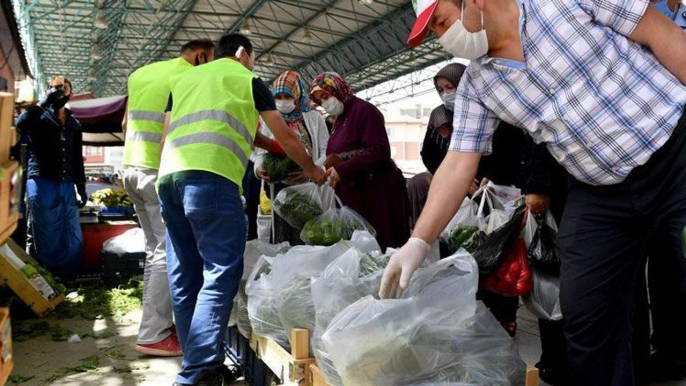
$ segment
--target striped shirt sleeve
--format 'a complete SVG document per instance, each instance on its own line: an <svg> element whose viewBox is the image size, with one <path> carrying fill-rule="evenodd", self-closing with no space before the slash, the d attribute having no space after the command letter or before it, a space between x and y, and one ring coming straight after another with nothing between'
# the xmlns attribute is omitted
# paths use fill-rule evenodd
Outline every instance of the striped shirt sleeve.
<svg viewBox="0 0 686 386"><path fill-rule="evenodd" d="M466 71L456 93L456 100L454 116L452 138L449 150L457 152L479 153L490 154L492 151L492 140L495 129L499 123L499 119L476 98L476 92L469 91L474 87L468 73Z"/></svg>
<svg viewBox="0 0 686 386"><path fill-rule="evenodd" d="M598 23L609 27L618 33L627 36L633 33L646 11L650 4L650 0L577 0L582 8Z"/></svg>

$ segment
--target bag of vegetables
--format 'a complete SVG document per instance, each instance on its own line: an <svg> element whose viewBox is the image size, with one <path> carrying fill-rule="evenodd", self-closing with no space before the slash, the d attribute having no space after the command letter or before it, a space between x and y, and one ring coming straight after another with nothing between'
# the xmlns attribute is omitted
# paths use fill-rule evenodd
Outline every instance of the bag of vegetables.
<svg viewBox="0 0 686 386"><path fill-rule="evenodd" d="M347 242L341 242L330 247L312 246L297 246L275 259L271 270L272 287L274 294L275 306L280 324L287 333L294 328L301 328L313 331L315 320L315 313L310 286L311 277L318 275L334 260L351 249L351 244Z"/></svg>
<svg viewBox="0 0 686 386"><path fill-rule="evenodd" d="M341 386L342 382L320 337L335 316L352 303L366 296L378 296L383 271L392 254L381 254L381 249L376 241L368 232L356 231L351 242L354 247L327 266L321 274L311 278L311 289L313 302L315 310L315 327L312 339L313 351L320 369L323 373L328 383L333 386Z"/></svg>
<svg viewBox="0 0 686 386"><path fill-rule="evenodd" d="M297 229L302 229L305 224L310 220L320 215L324 212L324 208L321 197L321 192L322 188L313 183L308 183L289 187L282 190L277 194L273 201L272 205L275 212L291 226Z"/></svg>
<svg viewBox="0 0 686 386"><path fill-rule="evenodd" d="M279 318L276 303L276 294L272 280L272 265L275 259L266 256L262 256L255 265L248 279L245 290L248 297L247 305L249 318L253 332L262 336L267 337L272 339L284 348L290 348L288 337Z"/></svg>
<svg viewBox="0 0 686 386"><path fill-rule="evenodd" d="M460 253L416 271L401 299L379 300L371 296L364 297L347 307L332 320L321 339L344 385L363 386L408 385L419 384L520 385L524 380L525 366L519 357L516 345L482 303L475 300L478 281L478 268L472 257L466 253Z"/></svg>
<svg viewBox="0 0 686 386"><path fill-rule="evenodd" d="M325 212L321 215L309 221L305 224L301 233L301 240L310 245L321 245L325 246L332 245L342 240L350 240L355 231L367 231L375 237L377 233L372 226L360 215L349 207L344 206L339 209L331 209Z"/></svg>
<svg viewBox="0 0 686 386"><path fill-rule="evenodd" d="M289 173L300 170L300 166L294 161L284 155L279 155L271 152L267 152L264 157L262 166L269 178L271 183L281 182L289 178Z"/></svg>

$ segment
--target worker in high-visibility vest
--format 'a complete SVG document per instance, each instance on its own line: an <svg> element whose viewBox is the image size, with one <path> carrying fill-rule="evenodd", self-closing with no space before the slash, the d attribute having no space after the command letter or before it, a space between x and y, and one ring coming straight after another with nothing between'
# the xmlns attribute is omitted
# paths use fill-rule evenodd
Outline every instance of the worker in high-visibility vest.
<svg viewBox="0 0 686 386"><path fill-rule="evenodd" d="M213 59L215 45L209 40L194 40L182 46L180 56L174 59L153 63L140 68L133 72L128 79L128 103L125 121L126 135L123 164L126 168L124 174L124 182L125 188L134 206L146 240L146 258L144 276L143 313L135 350L144 354L158 356L181 356L182 351L174 328L170 289L168 281L165 245L165 229L162 220L156 188L160 160L166 107L168 103L170 92L170 78Z"/></svg>
<svg viewBox="0 0 686 386"><path fill-rule="evenodd" d="M224 378L218 370L225 360L222 344L232 305L243 272L243 256L246 240L246 222L240 197L241 185L256 137L259 117L263 119L289 157L301 166L305 175L318 184L325 183L325 171L316 167L296 136L281 117L268 87L253 72L253 47L249 39L239 33L222 36L217 47L216 60L172 78L171 83L172 101L171 116L161 160L158 190L169 241L167 248L168 269L178 336L184 353L183 363L174 385L220 386L224 384Z"/></svg>

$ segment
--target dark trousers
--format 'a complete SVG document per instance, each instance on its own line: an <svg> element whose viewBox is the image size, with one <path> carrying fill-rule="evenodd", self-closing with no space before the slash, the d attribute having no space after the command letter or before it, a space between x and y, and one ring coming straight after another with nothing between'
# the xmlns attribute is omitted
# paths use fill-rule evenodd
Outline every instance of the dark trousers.
<svg viewBox="0 0 686 386"><path fill-rule="evenodd" d="M249 162L242 182L243 194L246 201L246 207L245 212L248 218L248 240L253 240L257 238L257 223L258 209L260 201L260 195L261 183L254 173L254 166L253 162Z"/></svg>
<svg viewBox="0 0 686 386"><path fill-rule="evenodd" d="M665 243L680 253L665 257L682 256L681 233L686 223L686 136L684 132L686 117L682 117L672 137L645 165L636 168L623 183L610 186L593 186L570 180L569 197L557 242L563 253L561 276L561 306L567 322L565 328L573 384L586 386L601 385L631 386L636 385L632 345L637 282L649 241L654 234L661 232ZM679 274L673 280L680 283L685 278Z"/></svg>

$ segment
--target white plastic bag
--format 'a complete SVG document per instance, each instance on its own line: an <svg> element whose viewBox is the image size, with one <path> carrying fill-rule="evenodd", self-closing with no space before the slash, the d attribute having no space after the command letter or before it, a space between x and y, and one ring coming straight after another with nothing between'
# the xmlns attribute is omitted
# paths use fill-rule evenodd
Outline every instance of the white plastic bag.
<svg viewBox="0 0 686 386"><path fill-rule="evenodd" d="M300 239L309 245L320 245L325 246L332 245L342 240L350 240L355 231L366 231L375 236L376 232L372 226L359 214L349 207L343 206L339 209L331 209L325 212L321 215L307 222L303 228Z"/></svg>
<svg viewBox="0 0 686 386"><path fill-rule="evenodd" d="M265 256L261 256L253 268L246 284L246 293L248 297L247 306L249 319L253 332L259 335L270 338L285 348L290 347L288 337L279 318L278 311L276 305L276 293L273 286L272 279L272 265L275 259Z"/></svg>
<svg viewBox="0 0 686 386"><path fill-rule="evenodd" d="M463 224L466 225L474 225L480 228L483 224L477 220L478 204L469 198L465 198L458 211L448 225L443 231L440 236L440 241L448 244L452 230Z"/></svg>
<svg viewBox="0 0 686 386"><path fill-rule="evenodd" d="M146 242L144 233L141 228L136 228L128 230L119 236L108 239L103 245L103 252L112 253L118 255L123 255L129 253L145 253Z"/></svg>
<svg viewBox="0 0 686 386"><path fill-rule="evenodd" d="M528 310L535 316L541 319L554 321L561 320L563 317L561 310L559 294L560 294L560 278L540 272L532 268L532 275L534 286L533 290L527 295L522 297L522 300Z"/></svg>
<svg viewBox="0 0 686 386"><path fill-rule="evenodd" d="M340 242L330 247L312 246L296 246L274 260L271 272L276 309L282 326L287 333L293 328L301 328L313 331L315 323L315 312L312 298L310 278L319 274L334 260L351 249L351 244L347 242Z"/></svg>
<svg viewBox="0 0 686 386"><path fill-rule="evenodd" d="M475 300L478 281L478 266L468 253L460 253L416 272L402 298L394 300L378 300L370 295L350 305L333 319L322 337L322 341L345 385L372 386L425 384L516 385L523 384L525 367L512 340L481 302Z"/></svg>
<svg viewBox="0 0 686 386"><path fill-rule="evenodd" d="M272 203L273 210L291 226L297 229L301 229L308 221L320 215L324 212L321 199L320 188L312 182L288 187L283 189L277 194Z"/></svg>
<svg viewBox="0 0 686 386"><path fill-rule="evenodd" d="M491 193L496 204L496 206L504 207L509 203L518 200L522 195L521 190L513 186L497 185L490 181L486 186Z"/></svg>
<svg viewBox="0 0 686 386"><path fill-rule="evenodd" d="M363 239L372 237L366 232L356 232L352 241L355 247L349 250L334 261L319 275L311 279L311 291L316 314L316 324L312 338L313 351L320 369L323 373L328 383L333 386L341 386L342 382L321 339L321 335L334 317L341 311L351 304L365 296L375 296L379 291L383 269L390 258L391 254L381 255L379 246L367 248L372 243L365 243Z"/></svg>

